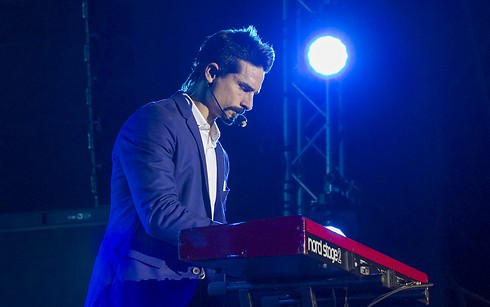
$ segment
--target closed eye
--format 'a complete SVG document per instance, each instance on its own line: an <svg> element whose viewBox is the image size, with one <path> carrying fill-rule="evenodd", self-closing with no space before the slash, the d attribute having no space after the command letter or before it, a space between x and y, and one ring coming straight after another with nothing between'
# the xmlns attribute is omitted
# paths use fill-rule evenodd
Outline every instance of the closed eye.
<svg viewBox="0 0 490 307"><path fill-rule="evenodd" d="M255 94L258 94L259 92L260 91L255 91L250 85L245 82L239 82L239 85L242 90L247 93L252 92Z"/></svg>

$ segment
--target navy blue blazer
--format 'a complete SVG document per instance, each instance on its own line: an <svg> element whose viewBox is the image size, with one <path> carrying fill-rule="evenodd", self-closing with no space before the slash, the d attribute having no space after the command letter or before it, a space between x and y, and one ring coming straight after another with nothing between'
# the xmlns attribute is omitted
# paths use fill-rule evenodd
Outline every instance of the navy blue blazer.
<svg viewBox="0 0 490 307"><path fill-rule="evenodd" d="M95 301L101 299L101 292L116 278L123 280L173 280L185 278L195 278L189 265L178 260L178 234L181 229L211 225L217 222L225 223L226 199L229 191L226 185L229 171L229 160L219 141L216 148L217 164L217 195L215 204L214 223L211 219L211 214L205 156L199 129L192 112L191 107L181 92L177 92L171 98L150 103L140 108L130 116L121 129L114 144L111 186L111 209L109 221L94 267L85 306L93 306Z"/></svg>

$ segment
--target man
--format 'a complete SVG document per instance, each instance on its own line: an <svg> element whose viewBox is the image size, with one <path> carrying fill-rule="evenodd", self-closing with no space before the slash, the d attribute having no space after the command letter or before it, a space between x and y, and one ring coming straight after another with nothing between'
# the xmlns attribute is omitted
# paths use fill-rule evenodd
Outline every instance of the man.
<svg viewBox="0 0 490 307"><path fill-rule="evenodd" d="M108 226L93 271L85 306L188 306L199 279L204 277L204 271L178 260L178 234L181 229L226 223L225 206L228 191L227 182L229 167L228 157L218 140L220 132L215 121L219 117L227 124L232 124L236 118L253 107L253 96L260 91L265 75L272 67L275 56L273 48L258 37L255 28L251 26L245 29L220 31L205 40L198 53L191 73L181 90L168 99L149 103L132 114L123 126L116 139L113 151L113 167L111 183L111 211Z"/></svg>

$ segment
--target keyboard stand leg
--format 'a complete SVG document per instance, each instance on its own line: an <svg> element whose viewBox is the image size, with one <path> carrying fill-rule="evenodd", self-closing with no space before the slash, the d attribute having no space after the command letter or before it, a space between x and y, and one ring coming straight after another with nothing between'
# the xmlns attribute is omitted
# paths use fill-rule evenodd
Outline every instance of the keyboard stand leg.
<svg viewBox="0 0 490 307"><path fill-rule="evenodd" d="M311 287L303 287L301 288L302 306L307 307L317 307L317 304L316 297Z"/></svg>
<svg viewBox="0 0 490 307"><path fill-rule="evenodd" d="M253 301L252 294L247 290L239 290L238 292L240 304L241 307L253 307Z"/></svg>

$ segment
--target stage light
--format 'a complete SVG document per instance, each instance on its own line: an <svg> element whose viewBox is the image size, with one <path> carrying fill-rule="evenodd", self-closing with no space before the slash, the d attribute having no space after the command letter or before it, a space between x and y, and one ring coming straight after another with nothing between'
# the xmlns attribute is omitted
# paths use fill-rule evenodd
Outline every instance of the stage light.
<svg viewBox="0 0 490 307"><path fill-rule="evenodd" d="M345 67L348 57L347 49L343 42L339 39L331 36L322 36L313 40L311 44L308 45L307 52L307 57L310 67L319 75L324 78L331 78L337 74Z"/></svg>

